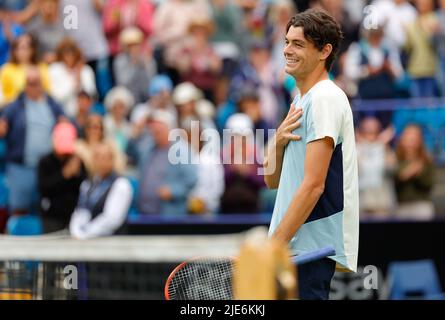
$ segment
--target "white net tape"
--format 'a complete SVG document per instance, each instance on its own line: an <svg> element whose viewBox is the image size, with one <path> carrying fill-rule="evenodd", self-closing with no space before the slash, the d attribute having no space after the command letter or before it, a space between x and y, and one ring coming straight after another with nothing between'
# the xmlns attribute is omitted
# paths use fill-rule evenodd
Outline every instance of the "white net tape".
<svg viewBox="0 0 445 320"><path fill-rule="evenodd" d="M86 240L77 240L64 235L58 236L53 235L49 236L22 237L6 236L0 236L0 260L53 261L105 261L116 262L121 261L144 262L180 262L198 256L230 256L237 255L244 238L244 234L233 234L235 235L181 236L120 236L108 237Z"/></svg>

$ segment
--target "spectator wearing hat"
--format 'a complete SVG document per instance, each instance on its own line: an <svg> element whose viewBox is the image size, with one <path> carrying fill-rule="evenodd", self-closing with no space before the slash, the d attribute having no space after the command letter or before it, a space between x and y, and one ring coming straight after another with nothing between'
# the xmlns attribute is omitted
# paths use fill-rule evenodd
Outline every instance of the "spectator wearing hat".
<svg viewBox="0 0 445 320"><path fill-rule="evenodd" d="M53 146L53 151L41 159L38 165L38 189L40 197L40 213L42 220L44 233L52 232L64 229L68 227L71 215L76 205L79 193L79 188L81 183L86 177L86 170L81 160L75 153L75 142L77 137L76 128L71 124L67 122L62 122L55 126L52 136Z"/></svg>
<svg viewBox="0 0 445 320"><path fill-rule="evenodd" d="M129 89L133 95L136 103L140 103L147 100L147 89L151 80L157 72L157 67L152 55L152 50L144 42L144 35L142 31L136 27L130 27L123 30L120 35L120 39L122 50L115 58L113 64L113 69L117 84L123 86Z"/></svg>
<svg viewBox="0 0 445 320"><path fill-rule="evenodd" d="M131 134L131 126L127 119L127 116L134 105L134 100L133 96L129 90L122 86L118 86L109 91L105 99L104 103L107 109L108 113L104 118L104 123L106 134L109 138L114 139L121 152L125 152L127 148L128 140Z"/></svg>
<svg viewBox="0 0 445 320"><path fill-rule="evenodd" d="M172 98L173 84L172 80L165 74L160 74L154 76L150 82L148 89L148 93L149 99L144 102L139 104L132 110L130 119L132 123L140 128L140 124L144 125L146 118L152 110L159 109L166 110L170 112L174 115L176 123L177 112L172 102Z"/></svg>
<svg viewBox="0 0 445 320"><path fill-rule="evenodd" d="M175 87L174 91L172 96L173 102L177 110L178 119L178 123L179 127L183 127L183 123L188 123L190 118L197 119L201 121L204 129L209 128L215 128L213 120L208 117L202 117L199 112L199 107L200 103L203 99L203 92L190 82L183 82Z"/></svg>
<svg viewBox="0 0 445 320"><path fill-rule="evenodd" d="M175 107L172 102L172 96L173 84L170 78L167 75L161 74L155 76L150 83L148 92L150 97L147 101L136 106L132 111L130 119L132 126L132 132L127 151L130 159L130 163L134 163L135 156L134 155L137 149L140 148L144 149L144 145L152 143L152 138L147 126L146 122L150 113L156 110L164 110L170 113L173 119L175 126L177 126L177 112Z"/></svg>
<svg viewBox="0 0 445 320"><path fill-rule="evenodd" d="M189 124L185 129L187 133L187 140L191 147L191 151L195 154L198 159L197 168L198 175L197 182L190 194L188 200L188 208L190 213L195 214L202 214L215 213L219 211L220 199L224 190L224 171L221 159L219 144L221 140L218 131L213 131L212 135L205 139L195 138L205 136L206 134L199 123L191 120ZM216 139L218 148L214 148L215 145L211 139Z"/></svg>
<svg viewBox="0 0 445 320"><path fill-rule="evenodd" d="M215 52L210 42L210 38L214 30L214 26L211 20L207 17L201 17L197 16L190 21L188 32L188 36L184 42L182 48L177 52L171 51L169 57L171 65L178 70L181 77L181 81L186 81L190 82L203 91L205 98L213 102L214 100L214 93L213 91L222 70L222 60Z"/></svg>
<svg viewBox="0 0 445 320"><path fill-rule="evenodd" d="M93 154L94 147L98 144L103 143L109 144L114 151L115 156L112 158L115 162L114 167L115 171L121 174L126 170L126 159L125 154L121 152L114 139L107 136L104 126L103 119L99 114L92 113L88 116L85 128L85 136L76 141L76 153L82 160L86 167L89 176L94 175L94 162L95 160Z"/></svg>
<svg viewBox="0 0 445 320"><path fill-rule="evenodd" d="M197 167L191 160L190 146L181 138L174 143L169 140L169 131L175 128L175 123L170 113L164 110L154 110L150 115L148 121L149 130L153 139L153 144L145 146L145 150L140 150L139 173L140 182L138 204L139 210L142 214L169 215L184 215L188 213L187 202L190 192L197 182ZM170 148L174 148L177 152L170 152Z"/></svg>
<svg viewBox="0 0 445 320"><path fill-rule="evenodd" d="M155 10L155 6L151 1L141 0L111 0L105 2L103 9L103 24L105 33L109 46L109 51L112 56L115 56L122 51L120 37L123 30L130 27L136 27L143 33L143 41L151 35L153 27L153 15Z"/></svg>
<svg viewBox="0 0 445 320"><path fill-rule="evenodd" d="M61 107L50 97L45 94L39 69L35 67L28 67L26 74L26 83L24 92L11 104L6 106L0 118L0 137L5 137L7 147L6 162L6 175L10 192L8 201L12 214L24 214L34 209L37 192L37 166L40 158L51 151L51 133L56 123L65 118Z"/></svg>
<svg viewBox="0 0 445 320"><path fill-rule="evenodd" d="M225 134L230 133L230 141L225 141L223 152L223 159L225 175L225 189L221 199L221 213L229 214L232 213L258 213L260 206L259 193L264 184L262 177L256 172L259 168L255 144L254 132L253 131L254 125L250 117L242 113L238 113L229 117L226 126L226 130Z"/></svg>
<svg viewBox="0 0 445 320"><path fill-rule="evenodd" d="M56 50L56 57L57 61L51 64L49 68L49 72L52 85L52 93L55 99L63 106L66 113L69 117L74 117L77 111L76 106L77 95L79 91L86 91L89 95L94 96L97 92L94 72L91 67L84 62L83 56L81 51L74 41L66 37L58 46Z"/></svg>
<svg viewBox="0 0 445 320"><path fill-rule="evenodd" d="M189 82L185 82L176 86L173 92L173 102L177 110L178 126L186 130L191 120L199 121L203 131L203 139L207 139L207 129L216 129L216 126L213 120L215 113L215 107L211 102L203 98L202 91ZM220 148L216 141L212 140L210 142L215 143L212 148Z"/></svg>
<svg viewBox="0 0 445 320"><path fill-rule="evenodd" d="M80 187L80 192L78 202L70 220L69 229L72 236L79 239L87 239L97 237L126 233L126 219L133 197L133 191L129 181L125 178L119 175L115 170L115 150L108 143L99 143L94 147L93 152L94 160L93 173L91 179L83 181Z"/></svg>

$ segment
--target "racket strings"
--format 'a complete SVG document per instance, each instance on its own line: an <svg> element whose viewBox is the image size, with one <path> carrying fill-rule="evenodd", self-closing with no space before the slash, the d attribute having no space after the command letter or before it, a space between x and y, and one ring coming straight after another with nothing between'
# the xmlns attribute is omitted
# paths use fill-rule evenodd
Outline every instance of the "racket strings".
<svg viewBox="0 0 445 320"><path fill-rule="evenodd" d="M228 300L232 299L232 282L233 262L231 259L211 258L192 260L187 263L174 274L169 285L168 290L169 296L171 300Z"/></svg>

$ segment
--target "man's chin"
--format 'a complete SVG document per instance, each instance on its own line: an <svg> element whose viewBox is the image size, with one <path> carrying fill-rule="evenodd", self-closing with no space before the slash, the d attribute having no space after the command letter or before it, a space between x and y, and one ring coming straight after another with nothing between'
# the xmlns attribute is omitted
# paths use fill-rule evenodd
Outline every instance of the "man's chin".
<svg viewBox="0 0 445 320"><path fill-rule="evenodd" d="M297 68L288 67L290 66L285 66L284 71L288 74L295 77L298 72L296 69Z"/></svg>

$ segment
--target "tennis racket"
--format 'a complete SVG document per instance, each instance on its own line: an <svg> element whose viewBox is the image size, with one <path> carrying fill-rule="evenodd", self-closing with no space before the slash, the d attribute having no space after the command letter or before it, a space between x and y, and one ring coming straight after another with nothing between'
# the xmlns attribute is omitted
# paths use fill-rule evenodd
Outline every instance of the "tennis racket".
<svg viewBox="0 0 445 320"><path fill-rule="evenodd" d="M164 294L167 300L232 300L232 274L236 260L234 257L199 257L184 262L177 266L171 273L166 282Z"/></svg>
<svg viewBox="0 0 445 320"><path fill-rule="evenodd" d="M199 257L184 262L178 265L171 273L166 282L164 294L167 300L230 300L233 298L232 281L234 269L237 259L233 257ZM302 254L291 258L292 262L297 265L307 263L330 256L335 255L335 251L333 247L326 247L318 250Z"/></svg>

